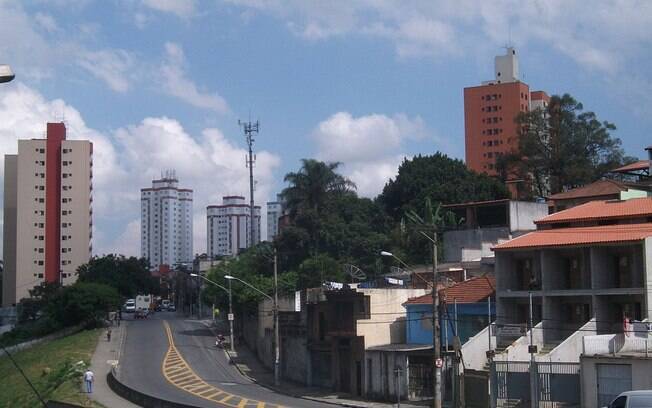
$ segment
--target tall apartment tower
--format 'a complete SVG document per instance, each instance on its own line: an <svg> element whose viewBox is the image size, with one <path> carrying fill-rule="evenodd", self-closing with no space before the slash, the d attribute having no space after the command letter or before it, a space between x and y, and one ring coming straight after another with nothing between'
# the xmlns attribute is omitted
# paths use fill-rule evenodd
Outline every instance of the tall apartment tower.
<svg viewBox="0 0 652 408"><path fill-rule="evenodd" d="M273 241L275 237L279 234L279 220L283 213L283 203L282 198L280 194L277 194L277 201L267 202L267 241Z"/></svg>
<svg viewBox="0 0 652 408"><path fill-rule="evenodd" d="M89 140L66 140L66 129L64 123L47 123L47 139L18 140L18 154L5 156L3 234L4 265L2 306L10 306L29 296L29 290L43 282L69 284L75 282L77 268L89 261L92 251L92 161L93 145Z"/></svg>
<svg viewBox="0 0 652 408"><path fill-rule="evenodd" d="M252 241L250 235L250 225L251 219L250 208L243 196L224 196L222 205L213 205L207 206L207 253L210 258L217 256L231 256L236 255L243 250L252 246ZM253 219L255 236L253 238L253 244L260 242L260 223L261 215L259 206L255 206Z"/></svg>
<svg viewBox="0 0 652 408"><path fill-rule="evenodd" d="M543 91L530 92L528 85L519 80L518 59L514 48L508 47L506 55L495 57L495 79L483 82L480 86L464 88L465 144L466 164L468 168L479 173L486 173L493 176L497 175L496 166L496 159L518 147L518 129L515 119L519 113L541 107L545 108L549 101L549 96Z"/></svg>
<svg viewBox="0 0 652 408"><path fill-rule="evenodd" d="M193 199L193 190L180 188L174 171L166 171L159 180L152 180L152 188L141 188L141 256L148 259L152 270L158 270L161 265L173 266L184 263L192 264L193 260L193 221L192 217Z"/></svg>

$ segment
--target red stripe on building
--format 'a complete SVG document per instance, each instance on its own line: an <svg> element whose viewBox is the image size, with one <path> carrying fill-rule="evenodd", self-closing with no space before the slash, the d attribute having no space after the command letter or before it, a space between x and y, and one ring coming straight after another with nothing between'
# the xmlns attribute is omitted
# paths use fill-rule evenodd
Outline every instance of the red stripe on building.
<svg viewBox="0 0 652 408"><path fill-rule="evenodd" d="M45 281L49 283L57 282L60 278L61 260L60 252L61 218L61 150L62 142L66 137L66 131L64 123L47 123L47 130L46 153L46 195L45 202L46 206L45 215Z"/></svg>

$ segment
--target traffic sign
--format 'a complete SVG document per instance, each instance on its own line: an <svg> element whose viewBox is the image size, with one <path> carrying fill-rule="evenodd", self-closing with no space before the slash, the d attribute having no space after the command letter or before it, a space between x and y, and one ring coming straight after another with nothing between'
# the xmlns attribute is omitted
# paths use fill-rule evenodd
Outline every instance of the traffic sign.
<svg viewBox="0 0 652 408"><path fill-rule="evenodd" d="M228 316L228 321L234 321L234 315L233 313L229 313Z"/></svg>
<svg viewBox="0 0 652 408"><path fill-rule="evenodd" d="M443 364L443 360L440 358L439 358L435 360L435 364L437 368L442 368Z"/></svg>

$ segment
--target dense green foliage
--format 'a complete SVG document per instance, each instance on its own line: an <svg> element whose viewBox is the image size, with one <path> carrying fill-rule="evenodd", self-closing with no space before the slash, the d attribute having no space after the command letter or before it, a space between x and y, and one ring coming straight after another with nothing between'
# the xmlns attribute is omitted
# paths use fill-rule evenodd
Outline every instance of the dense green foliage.
<svg viewBox="0 0 652 408"><path fill-rule="evenodd" d="M499 158L497 165L504 178L517 178L530 181L537 196L542 197L596 181L608 171L635 160L625 156L620 139L611 136L610 132L617 128L607 121L599 121L595 113L583 110L583 105L567 94L561 96L553 95L546 109L539 109L521 113L516 119L520 130L519 146L515 151Z"/></svg>
<svg viewBox="0 0 652 408"><path fill-rule="evenodd" d="M409 211L424 212L426 199L430 199L435 204L448 204L508 198L510 194L502 182L486 175L478 174L468 169L461 160L453 159L439 152L433 155L427 156L419 155L410 160L405 159L399 168L398 175L387 183L377 200L387 213L397 222Z"/></svg>
<svg viewBox="0 0 652 408"><path fill-rule="evenodd" d="M91 259L89 263L83 265L78 268L78 282L99 283L108 285L116 289L121 296L125 298L132 298L139 294L147 293L152 294L158 294L160 290L158 279L152 277L148 269L147 259L110 254L100 257L96 256Z"/></svg>
<svg viewBox="0 0 652 408"><path fill-rule="evenodd" d="M105 319L109 311L114 311L119 309L122 300L115 288L104 284L77 282L70 286L65 286L52 297L45 308L46 314L54 320L60 322L65 326L71 326L77 324L84 323L94 325L98 324Z"/></svg>
<svg viewBox="0 0 652 408"><path fill-rule="evenodd" d="M0 336L0 345L7 346L47 335L68 326L83 325L90 327L101 325L108 312L118 310L122 300L115 288L104 284L76 282L72 285L63 287L57 284L41 284L30 290L30 297L21 300L18 306L19 320L14 329Z"/></svg>

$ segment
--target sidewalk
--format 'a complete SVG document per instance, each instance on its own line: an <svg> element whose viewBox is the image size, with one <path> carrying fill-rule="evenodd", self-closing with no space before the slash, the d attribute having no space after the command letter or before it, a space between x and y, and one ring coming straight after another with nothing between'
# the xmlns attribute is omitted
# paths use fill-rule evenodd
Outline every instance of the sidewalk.
<svg viewBox="0 0 652 408"><path fill-rule="evenodd" d="M112 334L110 343L106 338L106 330L102 330L97 346L91 360L91 368L95 375L95 382L93 386L93 392L90 397L104 406L108 408L138 408L138 406L122 398L113 392L109 387L106 380L107 375L111 369L111 367L119 361L121 351L126 335L126 325L129 323L123 320L119 326L111 326Z"/></svg>
<svg viewBox="0 0 652 408"><path fill-rule="evenodd" d="M236 347L236 352L232 353L225 347L225 351L241 374L262 386L277 392L298 398L347 407L366 408L389 408L396 407L396 404L367 401L360 399L348 394L334 392L320 388L306 386L285 380L282 380L279 386L274 386L274 376L272 370L267 369L257 358L251 350L245 344L241 344ZM403 408L419 408L431 405L431 402L416 403L414 402L409 403L402 401L400 405ZM210 321L202 321L205 325L212 328Z"/></svg>

